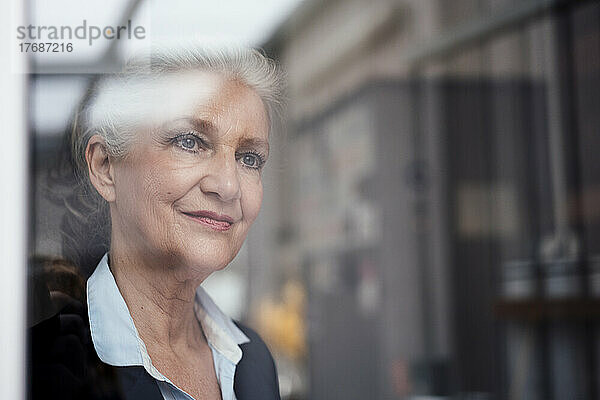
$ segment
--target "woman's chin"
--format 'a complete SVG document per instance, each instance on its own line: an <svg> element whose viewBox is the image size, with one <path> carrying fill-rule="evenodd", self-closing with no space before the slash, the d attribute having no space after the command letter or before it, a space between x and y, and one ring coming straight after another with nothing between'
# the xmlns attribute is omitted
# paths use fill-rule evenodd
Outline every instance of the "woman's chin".
<svg viewBox="0 0 600 400"><path fill-rule="evenodd" d="M205 277L209 275L210 273L222 270L230 263L233 257L226 253L210 254L206 252L201 254L189 255L186 258L183 264L188 266L194 273Z"/></svg>

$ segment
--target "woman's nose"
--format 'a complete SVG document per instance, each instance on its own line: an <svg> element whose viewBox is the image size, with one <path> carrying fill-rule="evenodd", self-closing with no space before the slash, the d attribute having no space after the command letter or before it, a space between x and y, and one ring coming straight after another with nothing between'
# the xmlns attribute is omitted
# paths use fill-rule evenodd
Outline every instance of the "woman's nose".
<svg viewBox="0 0 600 400"><path fill-rule="evenodd" d="M210 161L207 165L207 169L200 183L201 190L205 193L211 193L219 197L222 201L227 202L233 201L239 199L241 194L240 187L239 173L237 167L237 162L235 155L232 151L217 151Z"/></svg>

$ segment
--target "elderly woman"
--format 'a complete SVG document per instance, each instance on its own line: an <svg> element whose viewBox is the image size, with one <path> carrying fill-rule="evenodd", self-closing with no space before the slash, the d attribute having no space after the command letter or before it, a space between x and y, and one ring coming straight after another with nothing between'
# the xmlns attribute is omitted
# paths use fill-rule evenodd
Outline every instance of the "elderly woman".
<svg viewBox="0 0 600 400"><path fill-rule="evenodd" d="M223 314L200 285L210 274L227 266L240 250L249 229L259 212L262 198L262 172L269 155L269 137L272 115L280 93L280 73L272 62L255 50L242 49L215 51L189 50L168 53L160 52L128 64L122 73L104 78L96 85L78 115L71 140L73 158L92 194L99 200L98 209L107 211L90 217L99 232L109 228L110 236L108 250L87 282L87 314L89 333L79 335L86 364L83 370L69 371L78 378L73 384L61 374L62 384L47 382L36 363L69 365L73 362L57 361L50 356L34 357L34 395L66 398L197 399L279 399L276 371L271 355L257 334ZM33 335L33 339L48 335L48 327ZM61 326L55 335L59 340L66 328ZM56 341L46 346L57 349ZM75 365L83 358L76 356ZM68 346L59 347L68 352Z"/></svg>

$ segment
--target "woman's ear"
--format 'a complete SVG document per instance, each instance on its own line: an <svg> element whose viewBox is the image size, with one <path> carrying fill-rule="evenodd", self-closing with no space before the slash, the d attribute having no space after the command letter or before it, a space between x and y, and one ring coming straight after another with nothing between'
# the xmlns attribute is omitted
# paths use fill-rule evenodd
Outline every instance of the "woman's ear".
<svg viewBox="0 0 600 400"><path fill-rule="evenodd" d="M89 140L85 152L85 156L88 167L89 178L92 184L103 198L109 203L115 201L114 170L113 165L109 156L104 139L98 135L93 135Z"/></svg>

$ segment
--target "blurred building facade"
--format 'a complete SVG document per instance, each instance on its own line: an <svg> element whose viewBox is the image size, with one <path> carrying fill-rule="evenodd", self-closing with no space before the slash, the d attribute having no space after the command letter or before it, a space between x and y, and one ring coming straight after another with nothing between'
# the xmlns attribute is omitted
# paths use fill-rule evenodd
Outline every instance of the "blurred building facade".
<svg viewBox="0 0 600 400"><path fill-rule="evenodd" d="M250 272L249 315L257 321L274 320L272 310L288 302L285 287L299 287L303 300L294 310L302 322L288 325L301 328L306 350L294 352L281 338L270 338L282 365L283 395L315 399L393 399L426 397L475 399L598 399L598 289L597 285L599 168L594 155L600 148L600 4L595 1L439 0L305 1L265 46L267 52L279 59L289 75L289 107L282 137L273 135L277 158L271 165L265 188L265 207L249 244ZM277 329L263 322L265 336Z"/></svg>

